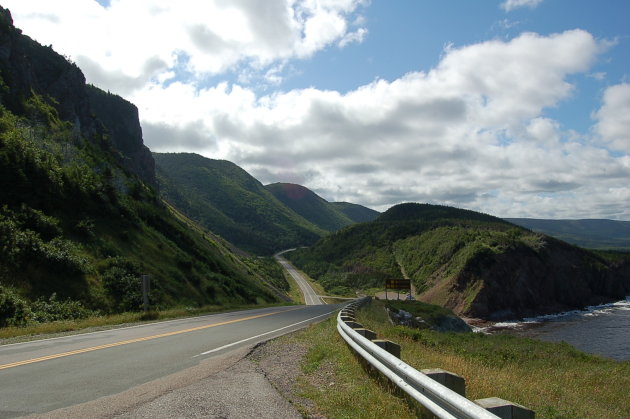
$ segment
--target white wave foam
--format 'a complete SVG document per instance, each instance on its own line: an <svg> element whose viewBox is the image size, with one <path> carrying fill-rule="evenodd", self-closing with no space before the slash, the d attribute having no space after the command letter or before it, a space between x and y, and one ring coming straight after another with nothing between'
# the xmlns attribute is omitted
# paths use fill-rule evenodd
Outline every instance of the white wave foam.
<svg viewBox="0 0 630 419"><path fill-rule="evenodd" d="M627 296L625 300L594 306L588 306L583 310L574 310L553 314L544 315L528 318L524 318L522 323L537 323L572 317L590 317L609 313L615 310L630 310L630 296Z"/></svg>

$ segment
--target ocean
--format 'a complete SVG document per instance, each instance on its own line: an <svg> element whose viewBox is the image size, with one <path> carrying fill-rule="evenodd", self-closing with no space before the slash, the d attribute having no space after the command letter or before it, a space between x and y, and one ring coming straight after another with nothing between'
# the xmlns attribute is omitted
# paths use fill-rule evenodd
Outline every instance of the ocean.
<svg viewBox="0 0 630 419"><path fill-rule="evenodd" d="M564 341L585 352L599 355L621 361L630 361L630 295L625 300L598 306L593 306L581 311L573 311L552 315L548 315L532 318L527 318L520 322L505 322L496 324L490 329L495 330L510 329L519 335L547 341Z"/></svg>

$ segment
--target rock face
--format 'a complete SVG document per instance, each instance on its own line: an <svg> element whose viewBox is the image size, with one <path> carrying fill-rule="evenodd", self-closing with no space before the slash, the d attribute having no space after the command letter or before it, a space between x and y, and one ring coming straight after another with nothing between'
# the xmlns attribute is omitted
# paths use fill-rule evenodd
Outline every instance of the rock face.
<svg viewBox="0 0 630 419"><path fill-rule="evenodd" d="M154 163L150 150L144 145L136 107L118 96L106 93L95 87L87 85L83 73L76 65L57 53L49 46L42 46L15 28L9 10L0 7L0 70L1 84L0 99L1 103L16 114L24 114L24 102L35 93L41 96L55 107L61 119L73 123L82 135L96 145L103 148L111 148L121 165L153 187L157 187Z"/></svg>
<svg viewBox="0 0 630 419"><path fill-rule="evenodd" d="M490 256L473 266L468 266L461 271L457 277L453 289L455 297L447 305L457 313L462 312L469 316L497 320L519 318L582 308L588 305L595 305L623 298L630 293L630 262L612 266L597 257L592 253L547 236L547 243L544 249L536 251L528 247L518 247L497 255ZM461 309L466 289L473 288L475 283L482 287L466 311Z"/></svg>
<svg viewBox="0 0 630 419"><path fill-rule="evenodd" d="M419 329L429 329L441 332L472 332L471 327L465 323L465 321L455 315L444 315L425 319L420 316L414 317L411 313L401 309L397 310L388 308L387 311L390 319L394 324Z"/></svg>
<svg viewBox="0 0 630 419"><path fill-rule="evenodd" d="M86 90L90 105L96 117L104 126L108 134L113 147L121 153L123 165L151 185L156 186L157 182L155 168L155 163L151 151L143 144L142 131L139 121L138 110L136 106L116 95L105 92L89 84Z"/></svg>

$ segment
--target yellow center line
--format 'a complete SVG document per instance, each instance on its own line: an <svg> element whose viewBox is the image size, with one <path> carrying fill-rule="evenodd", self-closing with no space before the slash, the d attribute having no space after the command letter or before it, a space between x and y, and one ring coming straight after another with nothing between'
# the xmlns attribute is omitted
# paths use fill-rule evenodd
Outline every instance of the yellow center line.
<svg viewBox="0 0 630 419"><path fill-rule="evenodd" d="M0 370L11 368L15 367L59 358L89 352L139 342L151 340L205 329L264 317L295 310L301 309L304 307L299 307L290 310L278 311L241 318L192 328L155 335L138 338L85 348L56 354L0 365Z"/></svg>

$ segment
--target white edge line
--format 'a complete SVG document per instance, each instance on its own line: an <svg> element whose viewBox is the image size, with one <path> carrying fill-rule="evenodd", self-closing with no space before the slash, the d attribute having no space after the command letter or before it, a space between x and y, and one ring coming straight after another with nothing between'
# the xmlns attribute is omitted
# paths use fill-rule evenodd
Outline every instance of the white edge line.
<svg viewBox="0 0 630 419"><path fill-rule="evenodd" d="M188 320L200 319L208 317L232 314L241 313L245 313L251 311L277 309L295 307L293 306L280 306L274 307L255 308L243 310L229 311L224 312L203 314L198 316L186 317L160 321L160 320L129 326L100 330L91 332L70 334L48 338L39 339L28 341L19 342L7 344L0 344L0 350L6 347L12 346L23 345L39 342L43 342L63 339L67 338L97 334L117 331L144 327L159 324L163 324L179 322L184 322Z"/></svg>
<svg viewBox="0 0 630 419"><path fill-rule="evenodd" d="M333 311L316 316L293 324L271 331L267 332L235 342L228 344L222 346L202 353L194 356L192 358L205 355L225 349L248 341L254 339L270 334L307 322L325 316L329 315L337 310L333 310Z"/></svg>

